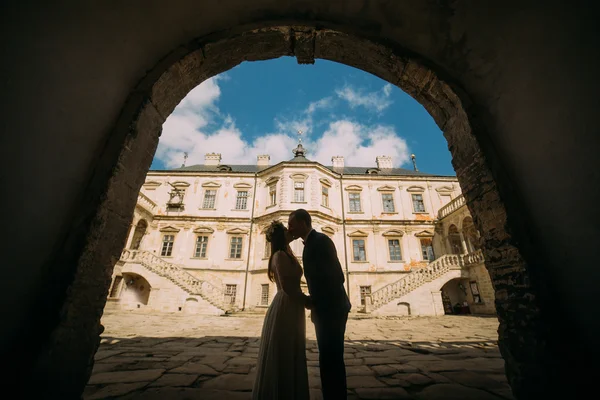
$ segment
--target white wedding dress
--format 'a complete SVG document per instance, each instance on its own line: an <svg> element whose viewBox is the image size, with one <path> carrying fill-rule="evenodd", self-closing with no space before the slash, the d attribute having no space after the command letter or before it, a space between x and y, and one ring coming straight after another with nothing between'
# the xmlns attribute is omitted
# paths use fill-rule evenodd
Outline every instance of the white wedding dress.
<svg viewBox="0 0 600 400"><path fill-rule="evenodd" d="M301 296L300 281L302 274L302 270L296 258L281 251L273 257L274 277L277 287L277 292L265 316L262 332L257 362L256 376L252 396L252 400L309 400L309 389L306 356L306 324L304 303ZM276 262L282 257L287 257L291 262Z"/></svg>

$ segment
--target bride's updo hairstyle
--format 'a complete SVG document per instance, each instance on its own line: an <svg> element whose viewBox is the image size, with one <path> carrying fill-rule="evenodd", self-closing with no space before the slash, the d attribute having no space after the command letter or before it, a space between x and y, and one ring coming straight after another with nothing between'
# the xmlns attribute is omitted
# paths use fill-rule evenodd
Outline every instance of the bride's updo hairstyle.
<svg viewBox="0 0 600 400"><path fill-rule="evenodd" d="M287 251L287 244L285 236L285 228L282 222L278 221L273 221L267 229L266 232L266 240L270 243L271 247L271 254L269 259L268 268L268 277L270 281L274 282L274 274L271 261L274 255L280 250Z"/></svg>

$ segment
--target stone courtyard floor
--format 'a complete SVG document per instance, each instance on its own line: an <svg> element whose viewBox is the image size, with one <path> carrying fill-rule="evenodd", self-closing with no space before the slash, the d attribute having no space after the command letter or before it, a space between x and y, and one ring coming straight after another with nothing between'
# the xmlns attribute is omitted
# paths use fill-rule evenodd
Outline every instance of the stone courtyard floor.
<svg viewBox="0 0 600 400"><path fill-rule="evenodd" d="M104 315L101 321L105 327L92 375L84 393L84 399L250 399L263 318L257 315L235 316L197 316L132 312L111 312ZM482 399L513 399L504 374L504 363L496 345L498 322L496 318L469 316L444 316L440 317L415 317L348 319L345 352L349 399ZM317 349L313 324L307 321L307 356L312 399L321 399Z"/></svg>

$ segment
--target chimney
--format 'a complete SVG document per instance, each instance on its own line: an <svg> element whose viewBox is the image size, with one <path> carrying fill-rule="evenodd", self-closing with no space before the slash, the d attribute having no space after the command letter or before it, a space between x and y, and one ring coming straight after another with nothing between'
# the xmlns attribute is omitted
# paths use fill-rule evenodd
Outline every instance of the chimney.
<svg viewBox="0 0 600 400"><path fill-rule="evenodd" d="M382 169L389 169L393 168L392 159L390 156L377 156L376 159L377 168Z"/></svg>
<svg viewBox="0 0 600 400"><path fill-rule="evenodd" d="M219 153L209 153L205 154L205 161L204 165L207 166L215 166L220 165L221 159L221 154Z"/></svg>
<svg viewBox="0 0 600 400"><path fill-rule="evenodd" d="M333 156L332 159L333 168L336 169L343 169L344 167L344 157L342 156Z"/></svg>
<svg viewBox="0 0 600 400"><path fill-rule="evenodd" d="M270 162L270 156L268 155L258 155L257 158L257 165L260 166L269 166Z"/></svg>

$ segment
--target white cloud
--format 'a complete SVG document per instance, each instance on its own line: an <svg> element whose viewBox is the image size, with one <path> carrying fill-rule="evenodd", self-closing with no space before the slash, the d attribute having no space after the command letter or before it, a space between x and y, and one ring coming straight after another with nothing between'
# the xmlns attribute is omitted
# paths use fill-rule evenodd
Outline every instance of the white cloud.
<svg viewBox="0 0 600 400"><path fill-rule="evenodd" d="M326 165L331 165L331 156L344 156L346 166L375 166L376 157L382 155L391 156L394 166L400 166L409 161L409 153L406 141L397 134L393 127L381 125L368 126L348 120L341 120L331 123L321 138L312 143L307 143L309 153L307 157ZM310 153L311 149L317 150Z"/></svg>
<svg viewBox="0 0 600 400"><path fill-rule="evenodd" d="M255 164L257 155L270 154L272 164L293 158L292 150L297 144L297 130L301 130L307 134L314 130L314 126L328 122L326 118L332 118L330 113L321 120L315 121L314 115L319 110L331 109L334 105L334 98L327 97L311 103L300 113L300 117L292 120L275 120L275 131L250 141L244 139L243 134L230 116L222 114L217 105L221 92L219 85L220 75L206 81L190 92L167 119L163 126L163 132L156 155L168 168L176 168L181 166L184 152L189 153L186 165L203 164L205 153L211 152L222 153L222 164ZM398 136L392 127L379 125L368 126L345 119L330 122L321 138L314 135L303 135L303 142L308 152L306 157L330 166L332 156L339 155L346 157L346 165L361 166L374 166L376 155L391 155L395 165L401 165L409 160L406 141Z"/></svg>
<svg viewBox="0 0 600 400"><path fill-rule="evenodd" d="M379 91L365 93L361 90L356 89L348 85L341 89L335 90L338 97L348 102L351 108L355 108L361 106L367 109L378 113L382 112L393 103L389 98L392 90L392 85L388 83Z"/></svg>

